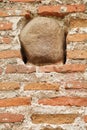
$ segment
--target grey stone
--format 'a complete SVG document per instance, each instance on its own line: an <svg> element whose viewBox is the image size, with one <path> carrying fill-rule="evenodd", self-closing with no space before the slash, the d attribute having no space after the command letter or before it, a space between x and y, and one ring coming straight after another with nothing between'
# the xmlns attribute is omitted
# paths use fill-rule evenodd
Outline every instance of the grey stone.
<svg viewBox="0 0 87 130"><path fill-rule="evenodd" d="M64 49L65 35L64 31L60 25L59 25L57 20L52 18L40 17L36 17L27 24L22 30L20 34L21 48L21 50L24 62L27 63L31 63L39 65L54 63L61 61L63 62L64 58Z"/></svg>

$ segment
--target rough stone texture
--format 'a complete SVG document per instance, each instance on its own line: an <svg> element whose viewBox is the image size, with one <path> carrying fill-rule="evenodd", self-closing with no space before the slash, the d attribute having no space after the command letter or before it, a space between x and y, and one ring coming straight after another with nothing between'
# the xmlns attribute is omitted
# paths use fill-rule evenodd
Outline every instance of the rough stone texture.
<svg viewBox="0 0 87 130"><path fill-rule="evenodd" d="M21 45L21 49L23 57L26 63L27 62L31 62L35 64L54 63L55 63L59 61L63 61L63 48L65 39L64 36L64 30L59 26L58 21L52 18L41 17L37 17L32 20L25 26L21 32L20 37Z"/></svg>

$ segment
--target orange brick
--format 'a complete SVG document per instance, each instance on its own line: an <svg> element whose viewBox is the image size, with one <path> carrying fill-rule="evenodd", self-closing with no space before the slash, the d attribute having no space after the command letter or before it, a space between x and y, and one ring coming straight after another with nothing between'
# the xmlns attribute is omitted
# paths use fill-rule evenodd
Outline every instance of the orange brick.
<svg viewBox="0 0 87 130"><path fill-rule="evenodd" d="M70 35L67 35L67 42L83 42L87 40L87 34L74 34Z"/></svg>
<svg viewBox="0 0 87 130"><path fill-rule="evenodd" d="M15 82L0 82L0 91L7 90L15 90L20 88L20 87L19 83Z"/></svg>
<svg viewBox="0 0 87 130"><path fill-rule="evenodd" d="M76 106L80 107L83 106L87 106L87 97L58 97L54 98L48 98L42 99L37 102L40 104L46 105L59 106Z"/></svg>
<svg viewBox="0 0 87 130"><path fill-rule="evenodd" d="M84 120L87 124L87 115L84 116Z"/></svg>
<svg viewBox="0 0 87 130"><path fill-rule="evenodd" d="M7 30L12 30L12 23L10 22L1 22L0 20L0 31Z"/></svg>
<svg viewBox="0 0 87 130"><path fill-rule="evenodd" d="M84 12L86 8L84 4L80 4L76 5L62 5L52 6L54 5L48 6L39 6L38 10L38 14L42 15L46 15L59 16L64 16L68 14L69 13L80 12Z"/></svg>
<svg viewBox="0 0 87 130"><path fill-rule="evenodd" d="M12 39L12 37L0 37L0 43L3 43L7 44L11 43Z"/></svg>
<svg viewBox="0 0 87 130"><path fill-rule="evenodd" d="M4 107L17 106L30 105L31 103L31 98L27 97L15 97L15 98L1 99L0 100L0 107Z"/></svg>
<svg viewBox="0 0 87 130"><path fill-rule="evenodd" d="M19 50L7 50L5 51L1 51L0 54L0 59L15 58L17 57L20 58L21 58L21 54Z"/></svg>
<svg viewBox="0 0 87 130"><path fill-rule="evenodd" d="M8 0L11 2L38 2L42 0L40 0Z"/></svg>
<svg viewBox="0 0 87 130"><path fill-rule="evenodd" d="M67 51L67 58L70 59L87 59L87 51L85 50L70 50L72 51Z"/></svg>
<svg viewBox="0 0 87 130"><path fill-rule="evenodd" d="M65 88L68 89L87 89L87 81L69 81L68 83L67 81Z"/></svg>
<svg viewBox="0 0 87 130"><path fill-rule="evenodd" d="M24 116L22 114L18 114L4 113L0 113L0 123L9 123L22 122L24 120Z"/></svg>
<svg viewBox="0 0 87 130"><path fill-rule="evenodd" d="M83 64L66 64L61 66L51 65L52 66L49 65L40 67L40 71L45 72L56 72L60 73L73 72L81 72L85 71L85 70L87 66Z"/></svg>
<svg viewBox="0 0 87 130"><path fill-rule="evenodd" d="M9 64L6 69L6 73L26 73L26 74L35 72L36 70L36 68L34 66L30 67L29 67L25 65L13 65Z"/></svg>
<svg viewBox="0 0 87 130"><path fill-rule="evenodd" d="M70 27L72 28L83 27L87 27L87 19L71 19L70 22Z"/></svg>
<svg viewBox="0 0 87 130"><path fill-rule="evenodd" d="M21 10L20 10L13 8L9 9L11 8L7 9L7 8L2 9L4 8L0 9L0 17L4 17L15 16L23 16L28 15L26 16L30 17L30 12L27 10L23 10L25 9Z"/></svg>
<svg viewBox="0 0 87 130"><path fill-rule="evenodd" d="M33 123L36 124L46 123L51 124L69 124L74 122L74 120L79 116L76 114L33 114L31 117Z"/></svg>
<svg viewBox="0 0 87 130"><path fill-rule="evenodd" d="M24 90L59 90L59 85L55 83L54 84L48 83L30 83L26 85L25 84Z"/></svg>

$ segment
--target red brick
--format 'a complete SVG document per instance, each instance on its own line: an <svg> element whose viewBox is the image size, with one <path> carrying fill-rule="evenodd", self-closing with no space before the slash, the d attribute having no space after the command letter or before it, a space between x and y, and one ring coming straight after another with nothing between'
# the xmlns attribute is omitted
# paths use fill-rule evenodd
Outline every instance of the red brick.
<svg viewBox="0 0 87 130"><path fill-rule="evenodd" d="M83 27L87 27L87 19L71 19L70 22L70 27L72 28Z"/></svg>
<svg viewBox="0 0 87 130"><path fill-rule="evenodd" d="M54 5L48 6L39 6L38 10L38 14L42 15L46 15L59 16L64 16L70 13L79 12L84 12L86 8L84 4L79 4L77 5L62 5L52 6Z"/></svg>
<svg viewBox="0 0 87 130"><path fill-rule="evenodd" d="M66 65L59 66L53 65L49 65L40 67L40 71L43 72L56 72L60 73L73 72L81 72L85 71L85 70L87 66L83 64L64 64Z"/></svg>
<svg viewBox="0 0 87 130"><path fill-rule="evenodd" d="M87 89L87 81L69 81L68 83L67 81L65 88L68 89Z"/></svg>
<svg viewBox="0 0 87 130"><path fill-rule="evenodd" d="M17 106L30 105L31 103L31 98L27 97L15 97L15 98L1 99L0 100L0 107L4 107Z"/></svg>
<svg viewBox="0 0 87 130"><path fill-rule="evenodd" d="M83 42L87 40L87 34L74 34L70 35L67 35L67 42Z"/></svg>
<svg viewBox="0 0 87 130"><path fill-rule="evenodd" d="M85 50L70 50L72 51L67 51L67 58L70 59L87 59L87 51Z"/></svg>
<svg viewBox="0 0 87 130"><path fill-rule="evenodd" d="M59 85L56 83L53 84L49 83L28 83L30 84L26 84L24 88L24 90L59 90Z"/></svg>
<svg viewBox="0 0 87 130"><path fill-rule="evenodd" d="M7 9L6 7L5 9L1 8L3 9L0 9L0 17L4 17L15 16L23 16L28 15L26 16L30 17L30 12L27 10L23 10L25 9L21 10L20 10L13 8L9 9L11 8Z"/></svg>
<svg viewBox="0 0 87 130"><path fill-rule="evenodd" d="M84 116L84 120L87 124L87 115Z"/></svg>
<svg viewBox="0 0 87 130"><path fill-rule="evenodd" d="M20 87L19 83L15 82L0 82L0 91L7 90L15 90L20 88Z"/></svg>
<svg viewBox="0 0 87 130"><path fill-rule="evenodd" d="M3 43L7 44L11 43L12 39L12 37L0 37L0 43Z"/></svg>
<svg viewBox="0 0 87 130"><path fill-rule="evenodd" d="M12 23L10 22L4 22L0 21L0 31L7 30L12 30Z"/></svg>
<svg viewBox="0 0 87 130"><path fill-rule="evenodd" d="M76 114L33 114L31 117L33 123L36 124L40 124L38 123L42 124L41 123L56 124L69 124L74 122L74 120L79 116Z"/></svg>
<svg viewBox="0 0 87 130"><path fill-rule="evenodd" d="M35 66L29 67L25 65L13 65L9 64L6 69L6 73L26 73L26 74L35 72L36 70Z"/></svg>
<svg viewBox="0 0 87 130"><path fill-rule="evenodd" d="M9 123L22 122L24 120L24 116L22 114L18 114L4 113L0 113L0 123Z"/></svg>
<svg viewBox="0 0 87 130"><path fill-rule="evenodd" d="M48 98L42 99L37 102L40 104L46 105L59 106L76 106L80 107L83 106L87 106L87 97L57 97L53 98Z"/></svg>
<svg viewBox="0 0 87 130"><path fill-rule="evenodd" d="M7 50L5 51L1 51L0 54L0 59L15 58L18 57L16 58L21 58L21 54L19 50Z"/></svg>
<svg viewBox="0 0 87 130"><path fill-rule="evenodd" d="M8 0L11 2L38 2L42 0L40 0Z"/></svg>

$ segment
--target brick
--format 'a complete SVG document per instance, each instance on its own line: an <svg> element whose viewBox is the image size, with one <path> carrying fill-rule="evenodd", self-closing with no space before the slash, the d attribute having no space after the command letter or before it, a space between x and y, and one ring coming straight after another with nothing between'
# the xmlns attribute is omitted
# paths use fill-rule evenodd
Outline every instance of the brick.
<svg viewBox="0 0 87 130"><path fill-rule="evenodd" d="M6 113L0 113L0 123L9 123L22 122L24 120L24 116L22 114L18 114Z"/></svg>
<svg viewBox="0 0 87 130"><path fill-rule="evenodd" d="M12 23L10 22L4 22L0 21L0 31L8 30L12 30Z"/></svg>
<svg viewBox="0 0 87 130"><path fill-rule="evenodd" d="M50 66L50 65L40 67L40 71L43 72L56 72L61 73L74 72L81 72L85 71L87 66L83 64L66 64L61 66L53 65Z"/></svg>
<svg viewBox="0 0 87 130"><path fill-rule="evenodd" d="M63 130L63 129L59 127L55 128L49 128L47 127L40 130Z"/></svg>
<svg viewBox="0 0 87 130"><path fill-rule="evenodd" d="M45 98L38 101L39 104L47 105L58 106L76 106L80 107L83 106L87 106L87 97L56 97L54 98Z"/></svg>
<svg viewBox="0 0 87 130"><path fill-rule="evenodd" d="M54 83L55 84L47 83L32 83L25 85L24 90L59 90L59 85Z"/></svg>
<svg viewBox="0 0 87 130"><path fill-rule="evenodd" d="M87 124L87 115L84 116L84 120Z"/></svg>
<svg viewBox="0 0 87 130"><path fill-rule="evenodd" d="M66 64L62 66L61 66L57 68L56 66L55 71L57 72L63 73L68 72L84 72L86 69L86 65L82 64Z"/></svg>
<svg viewBox="0 0 87 130"><path fill-rule="evenodd" d="M61 17L66 15L70 13L79 12L84 12L86 8L84 4L79 4L77 5L62 5L52 6L54 5L48 6L39 6L38 10L38 14L42 15L46 15L57 16L61 16Z"/></svg>
<svg viewBox="0 0 87 130"><path fill-rule="evenodd" d="M87 59L87 51L85 50L70 50L72 51L67 51L67 58L70 59Z"/></svg>
<svg viewBox="0 0 87 130"><path fill-rule="evenodd" d="M40 0L8 0L11 2L38 2L42 0Z"/></svg>
<svg viewBox="0 0 87 130"><path fill-rule="evenodd" d="M15 82L0 82L0 91L7 90L15 90L20 88L20 87L19 83Z"/></svg>
<svg viewBox="0 0 87 130"><path fill-rule="evenodd" d="M83 42L87 41L87 34L74 34L70 35L67 35L67 42Z"/></svg>
<svg viewBox="0 0 87 130"><path fill-rule="evenodd" d="M31 98L29 97L15 97L15 98L1 99L0 100L0 107L4 107L17 106L30 105L31 103Z"/></svg>
<svg viewBox="0 0 87 130"><path fill-rule="evenodd" d="M4 59L13 58L21 58L21 54L19 50L7 50L5 51L1 51L0 54L0 59Z"/></svg>
<svg viewBox="0 0 87 130"><path fill-rule="evenodd" d="M87 27L87 19L71 19L70 22L70 28L85 27Z"/></svg>
<svg viewBox="0 0 87 130"><path fill-rule="evenodd" d="M0 67L0 74L2 74L2 69Z"/></svg>
<svg viewBox="0 0 87 130"><path fill-rule="evenodd" d="M0 37L0 43L10 44L12 41L12 37Z"/></svg>
<svg viewBox="0 0 87 130"><path fill-rule="evenodd" d="M9 8L10 9L6 8L2 9L4 8L0 9L0 17L4 17L15 16L23 16L28 15L26 16L30 17L30 12L27 10L23 10L25 9L21 10L12 8L11 9Z"/></svg>
<svg viewBox="0 0 87 130"><path fill-rule="evenodd" d="M87 81L68 81L66 84L65 88L68 89L87 89Z"/></svg>
<svg viewBox="0 0 87 130"><path fill-rule="evenodd" d="M46 72L47 73L56 71L55 70L56 65L46 65L44 66L39 67L39 70L42 72Z"/></svg>
<svg viewBox="0 0 87 130"><path fill-rule="evenodd" d="M79 117L78 116L77 114L33 114L31 117L33 123L37 124L42 123L55 124L69 124L74 122L75 118Z"/></svg>
<svg viewBox="0 0 87 130"><path fill-rule="evenodd" d="M36 70L35 66L29 67L25 65L14 65L8 64L7 69L6 67L6 71L7 75L9 73L23 73L27 74L35 72Z"/></svg>

